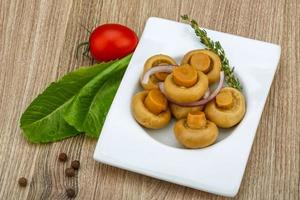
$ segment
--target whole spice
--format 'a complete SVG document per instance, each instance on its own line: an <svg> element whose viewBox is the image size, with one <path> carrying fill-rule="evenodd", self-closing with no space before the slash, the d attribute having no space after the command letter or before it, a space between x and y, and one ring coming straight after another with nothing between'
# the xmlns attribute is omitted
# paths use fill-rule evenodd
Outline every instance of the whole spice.
<svg viewBox="0 0 300 200"><path fill-rule="evenodd" d="M78 170L80 166L80 162L77 160L75 160L71 162L71 166L74 170Z"/></svg>
<svg viewBox="0 0 300 200"><path fill-rule="evenodd" d="M72 168L67 168L65 171L65 173L67 177L71 177L75 176L75 170Z"/></svg>
<svg viewBox="0 0 300 200"><path fill-rule="evenodd" d="M18 182L21 187L26 187L27 185L27 179L24 177L20 177L22 178L19 178Z"/></svg>
<svg viewBox="0 0 300 200"><path fill-rule="evenodd" d="M219 41L214 42L209 36L208 38L207 32L203 29L200 28L198 24L194 19L190 19L188 15L183 15L181 16L182 20L183 20L188 22L194 30L196 35L199 37L201 43L205 45L207 49L212 51L215 53L220 57L222 65L222 71L224 71L225 79L226 82L228 86L235 88L241 91L242 87L238 79L234 74L234 67L231 67L227 58L224 50Z"/></svg>
<svg viewBox="0 0 300 200"><path fill-rule="evenodd" d="M62 163L63 162L67 161L67 157L68 158L66 154L64 153L60 153L59 155L59 159Z"/></svg>
<svg viewBox="0 0 300 200"><path fill-rule="evenodd" d="M75 190L71 188L67 188L69 189L66 189L67 196L71 198L76 196Z"/></svg>

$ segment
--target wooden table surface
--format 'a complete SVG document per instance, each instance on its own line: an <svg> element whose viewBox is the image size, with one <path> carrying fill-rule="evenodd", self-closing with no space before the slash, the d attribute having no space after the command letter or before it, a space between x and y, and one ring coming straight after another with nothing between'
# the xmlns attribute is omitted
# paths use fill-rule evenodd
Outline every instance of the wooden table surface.
<svg viewBox="0 0 300 200"><path fill-rule="evenodd" d="M265 200L282 199L299 200L299 176L300 133L298 128L300 107L300 35L300 0L245 0L241 1L221 0L193 0L186 1L172 0L114 0L106 1L92 0L88 1L80 0L0 0L0 7L0 195L0 199L66 199L65 188L72 187L78 191L77 199L223 199L226 198L162 181L95 162L92 156L97 141L81 136L46 145L29 144L22 135L19 126L20 116L29 103L51 82L82 65L91 64L87 59L75 59L75 49L77 44L88 39L88 34L79 24L91 28L102 23L111 22L122 23L132 28L140 35L149 16L157 16L179 21L180 14L188 14L199 21L203 27L279 44L282 48L280 65L271 88L255 139L239 193L235 199L261 199ZM72 159L80 159L81 168L76 178L66 178L63 171ZM68 164L59 163L57 157L60 152L66 152L70 157ZM25 188L19 188L17 181L20 176L28 177L29 185Z"/></svg>

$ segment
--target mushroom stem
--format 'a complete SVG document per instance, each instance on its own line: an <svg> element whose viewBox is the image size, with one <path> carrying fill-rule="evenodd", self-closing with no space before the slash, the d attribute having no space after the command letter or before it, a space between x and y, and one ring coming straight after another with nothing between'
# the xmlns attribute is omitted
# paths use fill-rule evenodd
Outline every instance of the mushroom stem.
<svg viewBox="0 0 300 200"><path fill-rule="evenodd" d="M174 69L173 72L173 80L176 84L176 85L180 86L189 87L193 86L197 81L197 71L191 66L187 64L185 64L181 66Z"/></svg>
<svg viewBox="0 0 300 200"><path fill-rule="evenodd" d="M216 97L216 103L219 108L229 109L230 108L233 106L233 97L231 93L232 92L226 91L222 91L224 92L220 92Z"/></svg>
<svg viewBox="0 0 300 200"><path fill-rule="evenodd" d="M163 94L157 89L153 89L152 91L151 89L146 97L144 102L145 106L148 110L154 114L158 115L160 113L167 110L167 101Z"/></svg>
<svg viewBox="0 0 300 200"><path fill-rule="evenodd" d="M189 128L196 129L200 129L205 127L207 122L206 119L204 112L198 111L194 112L190 112L187 117L187 125Z"/></svg>
<svg viewBox="0 0 300 200"><path fill-rule="evenodd" d="M197 53L197 54L192 55L190 60L190 64L196 68L196 69L201 71L205 73L208 73L210 71L211 67L211 61L209 56L205 54L201 53Z"/></svg>

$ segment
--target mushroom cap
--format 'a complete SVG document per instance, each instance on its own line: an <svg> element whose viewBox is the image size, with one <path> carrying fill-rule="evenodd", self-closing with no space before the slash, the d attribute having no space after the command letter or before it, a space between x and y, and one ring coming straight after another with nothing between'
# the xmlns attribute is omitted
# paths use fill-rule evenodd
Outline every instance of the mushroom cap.
<svg viewBox="0 0 300 200"><path fill-rule="evenodd" d="M204 128L196 129L189 128L186 124L186 119L181 119L175 123L174 130L175 135L178 141L184 146L188 148L201 148L206 147L212 144L216 141L219 132L217 126L212 122L207 120L206 126Z"/></svg>
<svg viewBox="0 0 300 200"><path fill-rule="evenodd" d="M220 79L221 63L221 61L218 55L211 51L203 49L197 49L189 52L184 56L181 62L181 64L186 64L186 63L190 64L190 59L191 59L193 55L201 53L204 54L208 55L211 61L211 69L206 73L204 73L208 76L209 84L212 84L216 82Z"/></svg>
<svg viewBox="0 0 300 200"><path fill-rule="evenodd" d="M171 118L171 114L169 109L168 107L166 111L159 113L161 114L156 115L149 111L145 106L144 101L148 93L148 91L143 91L136 94L135 94L132 100L132 104L131 104L133 115L137 122L143 126L147 128L153 129L157 129L161 128L165 126L169 123Z"/></svg>
<svg viewBox="0 0 300 200"><path fill-rule="evenodd" d="M228 128L232 127L238 123L243 119L246 109L245 103L245 99L242 93L236 89L235 89L231 87L226 87L220 90L220 92L229 92L232 94L233 100L233 105L229 108L221 108L216 104L216 100L213 100L206 105L204 113L205 111L206 116L209 120L213 122L219 127L224 128Z"/></svg>
<svg viewBox="0 0 300 200"><path fill-rule="evenodd" d="M181 103L187 103L196 101L203 97L208 88L208 81L207 77L203 72L199 71L197 71L198 77L198 79L196 83L192 86L188 88L176 85L173 80L172 74L168 75L164 82L165 91L168 96L169 97L176 102Z"/></svg>
<svg viewBox="0 0 300 200"><path fill-rule="evenodd" d="M147 84L143 84L142 81L142 79L144 75L149 69L162 63L172 65L177 65L176 61L172 58L169 56L161 54L156 55L152 56L151 57L147 59L144 65L144 69L140 80L142 87L146 90L148 90L158 88L158 86L157 84L159 81L154 75L150 76L149 81Z"/></svg>
<svg viewBox="0 0 300 200"><path fill-rule="evenodd" d="M171 112L173 115L177 120L179 119L186 118L189 112L201 111L203 110L203 106L189 107L180 106L176 104L172 103L170 103L170 108Z"/></svg>

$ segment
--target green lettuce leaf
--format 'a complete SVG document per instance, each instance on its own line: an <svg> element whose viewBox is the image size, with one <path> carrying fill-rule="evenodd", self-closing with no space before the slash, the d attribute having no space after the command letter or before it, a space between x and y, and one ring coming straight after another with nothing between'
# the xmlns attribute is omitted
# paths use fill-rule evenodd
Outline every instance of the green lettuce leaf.
<svg viewBox="0 0 300 200"><path fill-rule="evenodd" d="M88 136L93 137L98 137L102 128L106 115L109 109L119 85L122 77L126 69L131 58L131 55L130 55L118 61L117 61L109 67L100 73L81 89L81 90L72 100L72 102L65 107L63 116L66 121L71 125L75 127L79 132L85 132Z"/></svg>
<svg viewBox="0 0 300 200"><path fill-rule="evenodd" d="M93 66L80 68L66 75L56 82L50 84L43 93L38 96L29 106L22 115L20 121L20 126L23 131L25 137L30 141L34 143L43 143L56 141L79 134L80 132L66 122L63 117L63 110L79 92L83 87L87 85L99 74L114 64L114 62L105 63L97 64Z"/></svg>

